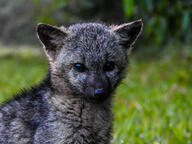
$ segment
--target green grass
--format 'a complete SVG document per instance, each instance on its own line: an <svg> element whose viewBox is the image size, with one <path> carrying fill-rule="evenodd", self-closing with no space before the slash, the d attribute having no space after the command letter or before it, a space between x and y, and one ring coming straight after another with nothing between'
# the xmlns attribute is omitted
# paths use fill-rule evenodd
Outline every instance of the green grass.
<svg viewBox="0 0 192 144"><path fill-rule="evenodd" d="M174 54L157 59L148 60L146 61L137 59L132 57L131 63L126 77L116 91L114 102L114 115L113 144L192 144L192 53L188 51L184 54ZM42 51L31 49L17 49L11 48L8 49L0 46L0 103L1 103L11 98L12 94L16 93L22 88L27 88L41 81L45 76L47 68L46 63L47 63Z"/></svg>
<svg viewBox="0 0 192 144"><path fill-rule="evenodd" d="M45 77L45 74L47 70L47 63L42 51L37 50L39 49L25 48L19 48L19 49L14 47L8 48L4 48L0 45L0 103L1 103L11 98L13 94L18 93L21 89L25 88L29 88L31 86L38 83L39 82Z"/></svg>

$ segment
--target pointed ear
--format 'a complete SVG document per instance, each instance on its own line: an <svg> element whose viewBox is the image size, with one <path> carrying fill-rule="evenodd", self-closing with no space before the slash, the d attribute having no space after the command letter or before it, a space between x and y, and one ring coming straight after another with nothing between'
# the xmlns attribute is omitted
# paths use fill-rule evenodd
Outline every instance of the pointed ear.
<svg viewBox="0 0 192 144"><path fill-rule="evenodd" d="M141 33L143 26L142 20L136 20L138 21L134 21L130 23L126 23L118 26L113 26L112 28L113 32L115 32L119 37L119 44L126 48L130 48L135 42Z"/></svg>
<svg viewBox="0 0 192 144"><path fill-rule="evenodd" d="M57 49L58 51L60 47L63 43L63 40L66 38L67 34L67 32L63 31L63 28L62 30L57 27L46 24L43 24L41 23L37 25L37 34L39 39L43 45L46 53L49 57L50 58L53 60L54 60Z"/></svg>

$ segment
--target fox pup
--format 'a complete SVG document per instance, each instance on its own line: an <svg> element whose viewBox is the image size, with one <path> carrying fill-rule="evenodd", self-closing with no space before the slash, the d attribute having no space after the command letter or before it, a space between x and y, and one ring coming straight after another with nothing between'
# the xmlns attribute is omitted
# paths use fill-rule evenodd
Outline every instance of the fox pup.
<svg viewBox="0 0 192 144"><path fill-rule="evenodd" d="M111 139L112 123L112 107L111 109L112 94L125 74L125 70L128 64L128 54L136 40L140 34L142 29L142 20L135 21L116 26L109 26L99 23L79 23L72 25L69 28L52 26L47 24L38 24L37 29L37 35L42 44L49 63L49 69L46 78L38 85L19 94L15 95L13 99L0 106L0 143L3 144L109 144Z"/></svg>

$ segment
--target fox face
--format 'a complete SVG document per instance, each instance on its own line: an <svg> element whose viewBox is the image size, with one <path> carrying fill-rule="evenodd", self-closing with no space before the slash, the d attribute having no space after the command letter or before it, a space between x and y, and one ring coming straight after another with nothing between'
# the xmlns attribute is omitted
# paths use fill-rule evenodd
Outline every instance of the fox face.
<svg viewBox="0 0 192 144"><path fill-rule="evenodd" d="M128 63L128 53L141 31L142 27L142 22L143 21L139 20L134 22L125 24L118 26L114 26L108 27L102 24L98 23L81 23L73 25L67 28L63 27L55 27L50 25L44 24L39 24L37 29L38 36L44 47L44 49L49 61L52 84L54 85L56 90L65 93L69 95L80 97L94 103L100 103L106 100L112 93L123 77Z"/></svg>

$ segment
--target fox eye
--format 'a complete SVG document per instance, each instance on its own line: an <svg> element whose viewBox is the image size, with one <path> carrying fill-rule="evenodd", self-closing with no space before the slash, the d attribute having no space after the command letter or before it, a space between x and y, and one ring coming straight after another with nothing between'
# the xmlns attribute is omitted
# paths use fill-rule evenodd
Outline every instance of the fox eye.
<svg viewBox="0 0 192 144"><path fill-rule="evenodd" d="M74 65L74 69L79 72L83 72L86 71L86 68L84 64L79 63L75 63Z"/></svg>
<svg viewBox="0 0 192 144"><path fill-rule="evenodd" d="M115 65L114 62L110 61L108 62L106 62L103 68L104 71L112 71L113 70Z"/></svg>

